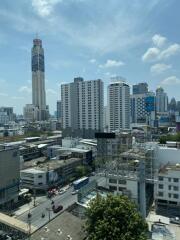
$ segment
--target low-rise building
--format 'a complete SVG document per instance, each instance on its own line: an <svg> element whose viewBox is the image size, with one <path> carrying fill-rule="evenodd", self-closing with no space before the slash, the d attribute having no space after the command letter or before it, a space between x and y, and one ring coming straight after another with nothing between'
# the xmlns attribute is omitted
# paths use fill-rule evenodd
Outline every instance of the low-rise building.
<svg viewBox="0 0 180 240"><path fill-rule="evenodd" d="M179 216L180 214L180 164L178 163L176 164L168 164L164 166L159 170L157 183L157 187L155 197L155 199L157 203L157 207L166 206L174 208L175 207L179 209L176 213L177 215L179 210Z"/></svg>
<svg viewBox="0 0 180 240"><path fill-rule="evenodd" d="M48 147L47 151L47 155L51 160L51 158L62 159L67 156L74 158L79 158L83 160L83 164L87 165L91 165L92 163L92 150L88 150L79 148L72 148L62 147L59 145L54 145L49 147Z"/></svg>
<svg viewBox="0 0 180 240"><path fill-rule="evenodd" d="M6 149L0 150L0 205L10 205L17 201L18 197L19 190L20 174L19 176L20 168L20 162L19 153L17 148L13 148L9 149Z"/></svg>
<svg viewBox="0 0 180 240"><path fill-rule="evenodd" d="M29 169L21 170L21 173L20 173L23 186L25 186L31 188L38 188L36 189L42 188L46 188L47 186L47 175L46 171L33 168L31 168Z"/></svg>
<svg viewBox="0 0 180 240"><path fill-rule="evenodd" d="M28 169L21 170L21 176L22 186L31 189L40 189L44 190L52 186L63 184L66 182L68 182L71 178L75 176L77 167L83 164L83 160L78 158L69 158L71 159L62 160L58 160L54 159L47 161L42 162L39 164L35 166Z"/></svg>
<svg viewBox="0 0 180 240"><path fill-rule="evenodd" d="M172 164L180 163L180 143L178 142L173 142L169 141L165 144L162 144L158 145L156 149L156 153L157 157L156 156L158 163L158 167L163 166L169 163Z"/></svg>

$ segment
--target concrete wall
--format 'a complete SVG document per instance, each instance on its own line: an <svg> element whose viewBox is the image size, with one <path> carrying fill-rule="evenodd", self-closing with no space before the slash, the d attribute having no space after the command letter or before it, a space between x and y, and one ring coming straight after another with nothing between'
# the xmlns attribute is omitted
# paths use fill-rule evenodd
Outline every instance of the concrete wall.
<svg viewBox="0 0 180 240"><path fill-rule="evenodd" d="M164 165L168 163L173 164L180 163L180 149L174 148L170 148L158 146L157 151L157 157L158 165Z"/></svg>

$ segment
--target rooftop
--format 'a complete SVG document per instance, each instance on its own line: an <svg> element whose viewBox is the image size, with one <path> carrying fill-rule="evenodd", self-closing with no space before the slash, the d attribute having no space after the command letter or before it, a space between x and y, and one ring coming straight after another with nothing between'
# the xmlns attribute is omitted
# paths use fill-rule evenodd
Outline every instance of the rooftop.
<svg viewBox="0 0 180 240"><path fill-rule="evenodd" d="M31 164L28 165L28 161L25 168L30 167L32 168L30 169L35 169L45 171L47 171L47 169L52 170L62 167L75 162L80 161L82 160L78 158L72 158L64 160L56 160L56 159L45 161L46 160L42 157L43 158L38 158L39 160L36 159L31 161Z"/></svg>
<svg viewBox="0 0 180 240"><path fill-rule="evenodd" d="M32 240L47 239L53 240L64 239L68 239L67 236L70 235L70 237L74 240L82 240L86 237L84 232L82 229L83 224L84 226L84 221L77 217L66 211L64 212L54 219L44 227L35 232L31 237Z"/></svg>
<svg viewBox="0 0 180 240"><path fill-rule="evenodd" d="M169 164L166 165L159 170L159 173L165 173L169 171L170 170L176 171L180 171L180 161L179 163L171 165Z"/></svg>
<svg viewBox="0 0 180 240"><path fill-rule="evenodd" d="M35 175L35 173L39 174L40 173L44 173L44 171L34 168L31 168L23 170L20 172L27 173L34 173Z"/></svg>

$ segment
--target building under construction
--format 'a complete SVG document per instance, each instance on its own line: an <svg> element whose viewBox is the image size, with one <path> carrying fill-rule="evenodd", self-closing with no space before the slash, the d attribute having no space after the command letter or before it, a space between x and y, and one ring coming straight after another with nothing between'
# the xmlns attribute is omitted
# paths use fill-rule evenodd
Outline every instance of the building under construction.
<svg viewBox="0 0 180 240"><path fill-rule="evenodd" d="M145 217L151 203L153 199L154 181L155 171L155 159L154 148L147 147L147 144L136 144L134 141L130 132L124 132L120 133L104 133L96 134L97 142L97 151L96 168L101 174L103 173L106 178L106 187L110 190L116 194L122 195L126 195L136 203L139 207L139 209L144 217Z"/></svg>

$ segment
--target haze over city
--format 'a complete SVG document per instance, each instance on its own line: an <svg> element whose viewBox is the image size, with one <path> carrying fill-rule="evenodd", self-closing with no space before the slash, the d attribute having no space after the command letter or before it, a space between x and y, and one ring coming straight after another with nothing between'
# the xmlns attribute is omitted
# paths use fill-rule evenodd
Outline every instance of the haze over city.
<svg viewBox="0 0 180 240"><path fill-rule="evenodd" d="M180 73L179 65L180 57L180 34L178 30L180 1L175 0L169 1L163 0L141 1L121 1L115 0L105 2L101 0L96 1L90 0L49 0L15 1L7 0L1 2L0 17L0 49L1 53L0 58L0 81L1 85L0 96L1 105L14 106L14 112L22 114L23 106L27 103L31 103L32 99L31 80L31 56L32 40L38 36L42 40L45 53L45 72L47 103L50 109L50 113L54 113L56 106L56 102L60 97L60 84L73 81L74 77L81 76L86 80L101 78L105 84L105 105L107 86L112 76L119 75L125 77L128 83L132 85L139 82L147 82L150 90L155 90L157 86L162 86L170 98L175 96L179 101Z"/></svg>

